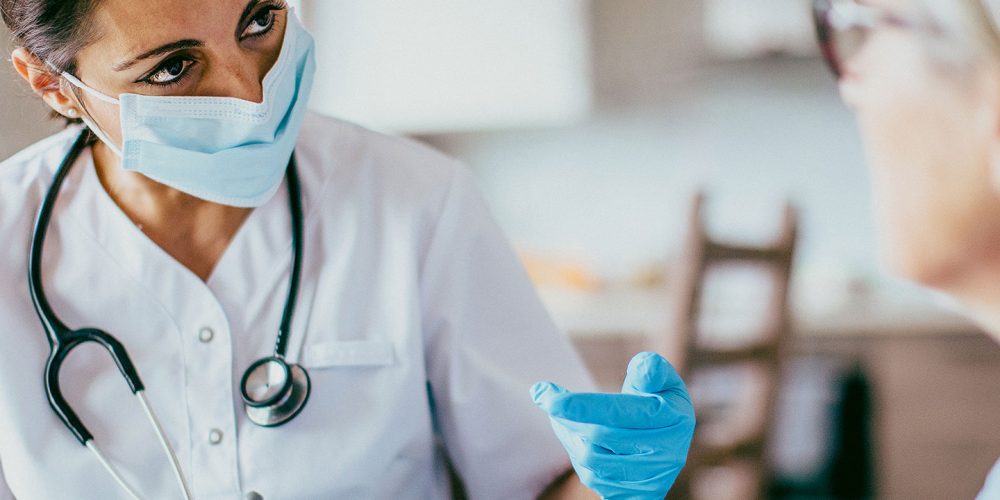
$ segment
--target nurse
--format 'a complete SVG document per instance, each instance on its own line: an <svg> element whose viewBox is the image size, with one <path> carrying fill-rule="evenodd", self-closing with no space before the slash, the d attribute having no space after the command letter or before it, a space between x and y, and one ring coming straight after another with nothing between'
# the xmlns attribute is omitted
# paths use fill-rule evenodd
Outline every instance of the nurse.
<svg viewBox="0 0 1000 500"><path fill-rule="evenodd" d="M0 165L0 498L39 499L74 498L450 498L449 463L472 498L664 498L685 460L695 420L685 386L665 359L642 353L629 365L621 393L599 395L567 341L556 331L465 169L451 159L407 140L378 135L350 124L305 112L315 65L312 39L283 2L274 0L0 0L4 21L14 35L13 66L43 101L70 125ZM66 335L79 328L96 328L121 344L115 354L136 368L128 385L105 348L85 343L68 354L55 378L49 354L74 345Z"/></svg>
<svg viewBox="0 0 1000 500"><path fill-rule="evenodd" d="M863 2L817 0L816 13L823 50L840 81L842 97L855 112L868 150L884 259L898 274L955 297L994 338L1000 341L1000 30L1000 2L993 0L867 0ZM1000 463L996 465L978 499L1000 500Z"/></svg>

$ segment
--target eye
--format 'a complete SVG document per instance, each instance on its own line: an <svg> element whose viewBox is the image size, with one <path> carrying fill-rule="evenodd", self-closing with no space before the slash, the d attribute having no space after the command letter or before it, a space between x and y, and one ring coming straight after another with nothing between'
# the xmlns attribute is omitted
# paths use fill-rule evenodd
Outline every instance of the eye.
<svg viewBox="0 0 1000 500"><path fill-rule="evenodd" d="M166 61L157 69L141 81L153 85L168 85L179 82L183 77L188 69L195 61L185 58L174 58Z"/></svg>
<svg viewBox="0 0 1000 500"><path fill-rule="evenodd" d="M274 6L270 6L262 9L252 18L242 34L242 38L247 38L261 36L265 34L271 30L275 24L276 16L275 12L279 8Z"/></svg>

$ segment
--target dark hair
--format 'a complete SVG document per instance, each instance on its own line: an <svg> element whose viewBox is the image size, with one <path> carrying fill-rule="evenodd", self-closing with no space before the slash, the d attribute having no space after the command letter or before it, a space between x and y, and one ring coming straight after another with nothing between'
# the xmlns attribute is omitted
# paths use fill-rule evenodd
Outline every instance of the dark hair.
<svg viewBox="0 0 1000 500"><path fill-rule="evenodd" d="M12 33L15 45L26 49L41 60L55 66L55 70L73 72L76 68L76 55L84 47L91 42L94 35L91 23L86 22L100 0L0 0L0 11L4 22Z"/></svg>

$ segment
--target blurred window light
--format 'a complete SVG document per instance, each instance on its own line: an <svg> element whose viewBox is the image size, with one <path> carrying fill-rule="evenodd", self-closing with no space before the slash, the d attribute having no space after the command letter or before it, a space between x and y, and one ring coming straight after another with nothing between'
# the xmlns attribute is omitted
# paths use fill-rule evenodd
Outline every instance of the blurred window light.
<svg viewBox="0 0 1000 500"><path fill-rule="evenodd" d="M740 59L782 54L797 56L810 56L816 53L815 35L811 17L810 2L806 0L705 0L705 30L708 46L716 54L725 58Z"/></svg>
<svg viewBox="0 0 1000 500"><path fill-rule="evenodd" d="M411 134L564 125L585 119L591 108L591 78L588 3L584 0L508 0L500 3L469 0L411 0L404 2L385 0L300 0L302 17L316 38L319 66L311 102L314 110L381 130Z"/></svg>

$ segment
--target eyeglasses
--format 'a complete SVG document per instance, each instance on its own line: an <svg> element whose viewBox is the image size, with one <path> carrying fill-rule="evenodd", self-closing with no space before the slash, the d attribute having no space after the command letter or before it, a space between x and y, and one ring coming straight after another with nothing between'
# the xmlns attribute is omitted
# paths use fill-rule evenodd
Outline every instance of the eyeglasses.
<svg viewBox="0 0 1000 500"><path fill-rule="evenodd" d="M928 24L874 7L859 4L853 0L814 0L814 18L819 42L822 54L830 68L838 79L844 75L844 63L860 52L868 40L873 30L880 27L891 27L907 29L917 29L933 33L940 33L939 29Z"/></svg>

